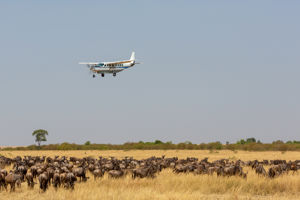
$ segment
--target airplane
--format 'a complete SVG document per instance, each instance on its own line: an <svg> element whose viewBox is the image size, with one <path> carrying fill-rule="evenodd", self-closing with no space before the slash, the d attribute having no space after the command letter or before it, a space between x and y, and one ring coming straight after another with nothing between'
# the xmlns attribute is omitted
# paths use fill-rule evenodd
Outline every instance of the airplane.
<svg viewBox="0 0 300 200"><path fill-rule="evenodd" d="M122 71L125 69L133 67L136 64L140 64L135 61L135 52L132 52L131 56L129 60L118 61L108 62L81 62L78 64L82 64L86 65L93 74L93 78L97 77L96 76L96 74L101 74L102 77L104 77L106 73L110 73L114 75L112 76L116 76L117 73Z"/></svg>

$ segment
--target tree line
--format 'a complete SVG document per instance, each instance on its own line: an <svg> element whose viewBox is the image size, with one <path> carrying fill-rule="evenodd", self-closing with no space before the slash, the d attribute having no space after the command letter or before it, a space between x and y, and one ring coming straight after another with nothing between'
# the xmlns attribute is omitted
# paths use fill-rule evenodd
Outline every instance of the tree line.
<svg viewBox="0 0 300 200"><path fill-rule="evenodd" d="M141 141L137 142L127 142L123 144L100 144L92 143L88 141L83 144L78 144L65 142L60 144L53 144L41 145L41 142L47 142L48 131L43 129L34 130L32 134L35 138L35 142L39 145L31 145L23 147L8 147L0 149L2 150L178 150L217 150L230 150L234 151L238 150L255 151L300 151L300 141L290 141L284 142L280 140L274 141L271 143L263 143L259 140L257 140L253 137L248 138L239 140L235 143L231 143L227 142L223 145L220 141L207 143L195 144L189 141L184 142L175 144L170 141L164 142L160 140L156 140L152 142L145 142Z"/></svg>
<svg viewBox="0 0 300 200"><path fill-rule="evenodd" d="M235 143L231 143L227 142L224 144L220 142L215 142L195 144L189 141L184 142L175 144L170 141L168 142L163 142L159 140L156 140L152 142L127 142L123 144L98 144L92 143L88 141L83 144L68 143L66 142L59 144L35 145L31 145L23 147L7 147L0 150L178 150L228 150L237 151L235 150L258 151L300 151L300 141L292 141L284 142L280 140L275 141L271 143L263 143L258 141L254 138L248 138L240 140Z"/></svg>

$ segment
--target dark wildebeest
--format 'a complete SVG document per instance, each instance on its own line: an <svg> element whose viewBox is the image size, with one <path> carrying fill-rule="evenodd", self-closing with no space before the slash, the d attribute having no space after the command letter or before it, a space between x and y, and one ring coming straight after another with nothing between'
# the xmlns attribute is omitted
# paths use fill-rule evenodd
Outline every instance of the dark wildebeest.
<svg viewBox="0 0 300 200"><path fill-rule="evenodd" d="M295 162L291 162L290 165L290 170L293 171L293 175L296 171L297 173L298 168L297 167L297 163Z"/></svg>
<svg viewBox="0 0 300 200"><path fill-rule="evenodd" d="M124 171L122 170L110 170L108 173L111 178L119 178L123 176L124 175Z"/></svg>
<svg viewBox="0 0 300 200"><path fill-rule="evenodd" d="M43 172L45 173L40 174L38 178L40 185L40 189L44 191L45 192L48 187L48 181L49 183L48 176L47 172Z"/></svg>
<svg viewBox="0 0 300 200"><path fill-rule="evenodd" d="M74 184L76 180L77 182L76 176L71 172L70 172L66 174L65 181L65 187L68 188L74 189Z"/></svg>
<svg viewBox="0 0 300 200"><path fill-rule="evenodd" d="M266 176L267 174L262 164L260 164L256 166L255 171L258 175L261 175Z"/></svg>
<svg viewBox="0 0 300 200"><path fill-rule="evenodd" d="M60 181L61 185L64 185L65 187L66 177L66 176L68 172L63 172L65 173L61 173L60 176Z"/></svg>
<svg viewBox="0 0 300 200"><path fill-rule="evenodd" d="M51 182L53 182L53 186L56 188L60 186L61 184L60 174L58 173L54 173L53 177L53 181Z"/></svg>
<svg viewBox="0 0 300 200"><path fill-rule="evenodd" d="M84 168L83 167L79 167L77 168L73 168L73 169L72 171L75 176L80 178L80 181L85 181L83 182L87 181L88 177L86 177L86 172Z"/></svg>
<svg viewBox="0 0 300 200"><path fill-rule="evenodd" d="M30 169L30 171L32 174L35 179L38 174L37 169L38 171L38 167L34 165L35 166L31 166Z"/></svg>
<svg viewBox="0 0 300 200"><path fill-rule="evenodd" d="M213 175L213 173L218 169L215 167L209 167L207 170L208 175Z"/></svg>
<svg viewBox="0 0 300 200"><path fill-rule="evenodd" d="M6 188L5 175L3 172L2 174L0 170L0 191L2 188Z"/></svg>
<svg viewBox="0 0 300 200"><path fill-rule="evenodd" d="M207 170L205 169L205 165L201 164L199 165L198 165L194 171L194 174L203 174L207 173Z"/></svg>
<svg viewBox="0 0 300 200"><path fill-rule="evenodd" d="M98 169L93 170L92 174L94 175L94 180L96 180L96 178L99 178L103 176L104 174L101 169L97 168Z"/></svg>
<svg viewBox="0 0 300 200"><path fill-rule="evenodd" d="M27 172L27 174L25 176L28 186L28 187L33 188L34 187L34 183L33 176L31 172Z"/></svg>
<svg viewBox="0 0 300 200"><path fill-rule="evenodd" d="M243 171L242 167L241 167L237 165L232 165L234 166L224 167L224 171L223 172L225 176L231 176L238 175L244 178L248 177L247 176Z"/></svg>
<svg viewBox="0 0 300 200"><path fill-rule="evenodd" d="M11 170L10 172L5 178L5 188L8 185L10 185L10 191L14 191L15 189L15 184L18 183L18 184L22 182L21 181L22 175L13 173Z"/></svg>
<svg viewBox="0 0 300 200"><path fill-rule="evenodd" d="M147 167L141 167L137 169L134 169L132 172L132 178L135 179L137 177L142 178L146 177L150 177L154 178L154 173L156 172L154 168L154 166L151 166Z"/></svg>
<svg viewBox="0 0 300 200"><path fill-rule="evenodd" d="M21 175L21 180L24 181L24 178L27 172L27 170L26 166L22 165L18 166L15 172L16 172Z"/></svg>
<svg viewBox="0 0 300 200"><path fill-rule="evenodd" d="M175 166L173 170L174 173L183 173L187 172L188 167L182 164L179 164Z"/></svg>

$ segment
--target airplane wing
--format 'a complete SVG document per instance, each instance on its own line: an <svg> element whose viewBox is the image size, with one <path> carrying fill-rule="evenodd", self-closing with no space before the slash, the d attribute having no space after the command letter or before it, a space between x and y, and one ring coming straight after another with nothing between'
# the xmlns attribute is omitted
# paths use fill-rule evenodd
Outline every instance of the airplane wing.
<svg viewBox="0 0 300 200"><path fill-rule="evenodd" d="M103 62L106 64L116 65L119 64L129 63L133 61L127 60L129 61L121 61L107 62Z"/></svg>

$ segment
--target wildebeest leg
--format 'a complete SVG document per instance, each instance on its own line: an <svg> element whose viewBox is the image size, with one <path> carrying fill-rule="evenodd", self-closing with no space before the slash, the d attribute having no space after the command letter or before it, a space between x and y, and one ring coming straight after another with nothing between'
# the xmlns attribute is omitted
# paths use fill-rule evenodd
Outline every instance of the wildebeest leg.
<svg viewBox="0 0 300 200"><path fill-rule="evenodd" d="M22 187L21 186L21 180L19 178L16 182L18 188Z"/></svg>
<svg viewBox="0 0 300 200"><path fill-rule="evenodd" d="M15 191L15 183L11 183L11 191Z"/></svg>
<svg viewBox="0 0 300 200"><path fill-rule="evenodd" d="M89 177L86 177L85 173L83 176L83 181L86 182Z"/></svg>
<svg viewBox="0 0 300 200"><path fill-rule="evenodd" d="M43 192L45 192L47 188L46 182L43 186Z"/></svg>
<svg viewBox="0 0 300 200"><path fill-rule="evenodd" d="M40 189L43 190L43 181L41 181L40 184Z"/></svg>
<svg viewBox="0 0 300 200"><path fill-rule="evenodd" d="M30 187L33 188L34 188L34 181L32 180Z"/></svg>
<svg viewBox="0 0 300 200"><path fill-rule="evenodd" d="M74 183L71 183L71 189L74 190Z"/></svg>

